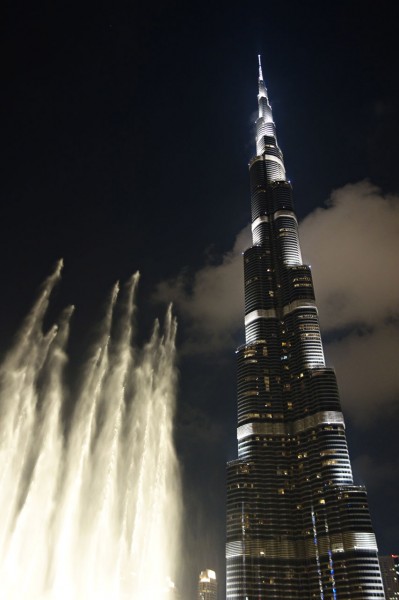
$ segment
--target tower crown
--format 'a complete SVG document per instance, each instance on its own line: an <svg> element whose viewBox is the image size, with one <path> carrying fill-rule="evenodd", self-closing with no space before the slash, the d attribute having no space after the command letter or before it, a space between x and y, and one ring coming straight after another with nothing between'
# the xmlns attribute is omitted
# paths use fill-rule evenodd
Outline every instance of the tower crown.
<svg viewBox="0 0 399 600"><path fill-rule="evenodd" d="M276 135L276 130L271 107L268 97L266 86L264 82L260 55L258 55L259 70L258 85L258 118L256 122L256 153L258 157L263 156L269 180L285 180L285 170L282 153L278 145Z"/></svg>
<svg viewBox="0 0 399 600"><path fill-rule="evenodd" d="M268 100L267 91L264 81L263 76L261 61L261 55L258 55L259 74L258 79L258 85L259 89L258 100L258 102L260 98L266 98L268 104L269 104ZM261 116L260 112L258 116Z"/></svg>

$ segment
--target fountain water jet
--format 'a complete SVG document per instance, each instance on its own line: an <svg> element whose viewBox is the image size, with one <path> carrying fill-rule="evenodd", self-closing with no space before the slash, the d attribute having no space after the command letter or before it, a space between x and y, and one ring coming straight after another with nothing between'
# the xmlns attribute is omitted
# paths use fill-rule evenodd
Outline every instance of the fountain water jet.
<svg viewBox="0 0 399 600"><path fill-rule="evenodd" d="M173 442L173 420L175 408L176 369L174 364L176 323L168 309L163 333L157 322L150 340L142 350L133 349L132 343L135 288L138 282L138 273L132 277L118 301L119 286L115 286L97 336L97 340L85 365L71 424L66 434L62 419L65 390L63 379L70 319L74 308L65 309L58 325L43 334L43 324L51 292L60 277L60 262L54 273L46 281L12 348L0 366L0 575L1 596L10 600L128 600L154 600L167 597L167 580L174 577L177 569L181 504L179 470Z"/></svg>

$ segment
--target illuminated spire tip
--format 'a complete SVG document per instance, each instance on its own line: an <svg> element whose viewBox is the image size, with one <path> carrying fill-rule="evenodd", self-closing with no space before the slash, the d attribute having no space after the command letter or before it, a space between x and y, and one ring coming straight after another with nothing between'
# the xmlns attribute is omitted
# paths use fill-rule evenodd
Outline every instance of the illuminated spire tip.
<svg viewBox="0 0 399 600"><path fill-rule="evenodd" d="M259 71L259 80L262 81L263 81L262 67L261 64L261 55L258 55Z"/></svg>

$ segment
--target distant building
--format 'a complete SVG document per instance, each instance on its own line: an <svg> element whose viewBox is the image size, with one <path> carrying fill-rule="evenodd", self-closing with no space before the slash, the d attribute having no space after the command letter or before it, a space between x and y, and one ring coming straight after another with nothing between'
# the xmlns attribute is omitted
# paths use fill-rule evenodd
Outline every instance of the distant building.
<svg viewBox="0 0 399 600"><path fill-rule="evenodd" d="M386 596L386 600L399 600L399 556L394 554L386 556L380 556L379 558L382 577Z"/></svg>
<svg viewBox="0 0 399 600"><path fill-rule="evenodd" d="M198 600L217 600L217 584L216 575L215 571L209 569L200 572L198 587Z"/></svg>

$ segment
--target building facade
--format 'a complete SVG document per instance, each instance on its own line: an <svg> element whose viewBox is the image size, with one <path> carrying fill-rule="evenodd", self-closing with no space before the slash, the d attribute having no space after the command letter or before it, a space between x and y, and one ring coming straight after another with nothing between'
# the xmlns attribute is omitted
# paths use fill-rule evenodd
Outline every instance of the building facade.
<svg viewBox="0 0 399 600"><path fill-rule="evenodd" d="M256 123L256 154L249 165L252 211L252 229L253 245L244 252L245 314L245 344L237 350L238 374L238 459L229 463L227 470L227 600L308 600L316 598L323 600L372 600L384 598L375 539L369 513L365 487L354 485L348 453L344 423L334 370L326 367L310 268L302 262L297 220L293 207L291 183L287 180L283 156L277 141L275 125L259 59L258 117Z"/></svg>
<svg viewBox="0 0 399 600"><path fill-rule="evenodd" d="M379 558L382 578L386 597L386 600L399 600L399 556L394 554L386 556L380 556Z"/></svg>
<svg viewBox="0 0 399 600"><path fill-rule="evenodd" d="M217 582L216 575L215 571L209 569L200 572L198 584L198 594L197 596L198 600L217 600Z"/></svg>

